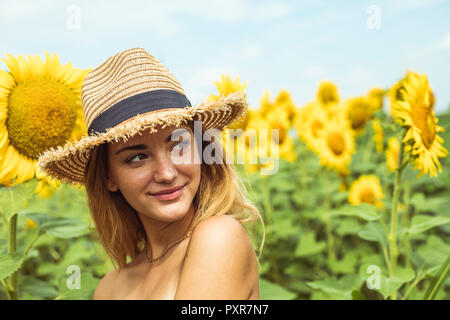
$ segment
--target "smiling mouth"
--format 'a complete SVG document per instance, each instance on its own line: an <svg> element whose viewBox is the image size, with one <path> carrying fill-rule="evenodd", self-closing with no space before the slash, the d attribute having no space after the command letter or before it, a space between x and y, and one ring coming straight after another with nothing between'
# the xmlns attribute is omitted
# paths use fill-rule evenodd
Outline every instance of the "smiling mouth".
<svg viewBox="0 0 450 320"><path fill-rule="evenodd" d="M147 195L154 197L160 200L166 200L164 201L170 200L174 200L178 198L182 195L184 188L184 187L188 184L184 185L180 188L172 192L168 193L155 194L147 193Z"/></svg>

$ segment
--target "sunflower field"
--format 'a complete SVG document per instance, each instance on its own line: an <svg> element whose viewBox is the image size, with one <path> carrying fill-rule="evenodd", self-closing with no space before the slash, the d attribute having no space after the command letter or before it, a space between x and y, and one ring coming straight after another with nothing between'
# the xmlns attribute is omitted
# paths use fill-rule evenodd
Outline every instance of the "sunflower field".
<svg viewBox="0 0 450 320"><path fill-rule="evenodd" d="M263 92L258 106L250 106L246 117L228 127L239 133L232 144L224 143L225 148L244 151L244 163L234 165L247 189L249 197L260 209L265 225L257 223L247 228L253 240L259 261L261 299L343 299L347 300L376 299L406 300L413 299L450 299L450 245L450 162L447 156L450 145L450 104L446 113L436 114L434 109L436 97L425 74L409 71L384 88L368 88L367 92L355 97L340 97L337 84L325 79L317 85L316 98L305 105L297 105L286 88L271 98L269 91ZM88 208L85 189L64 184L43 174L37 164L37 157L45 150L79 138L86 132L81 105L81 86L88 70L76 69L69 63L62 65L57 55L46 54L45 62L38 56L2 58L7 68L0 73L0 299L90 299L99 281L113 266L97 239ZM245 90L247 84L225 75L216 82L217 92L206 98L215 101L228 93ZM225 130L222 136L226 139L230 130ZM261 135L268 130L276 135ZM262 174L264 168L274 174Z"/></svg>

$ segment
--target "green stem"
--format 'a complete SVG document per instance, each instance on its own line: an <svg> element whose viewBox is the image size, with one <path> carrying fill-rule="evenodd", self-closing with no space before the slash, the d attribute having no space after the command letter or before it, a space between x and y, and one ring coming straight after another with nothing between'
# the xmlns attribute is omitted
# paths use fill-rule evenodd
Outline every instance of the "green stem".
<svg viewBox="0 0 450 320"><path fill-rule="evenodd" d="M328 259L332 261L335 261L334 243L335 242L333 236L331 229L331 218L326 218L325 223L327 239L327 251ZM325 191L324 189L325 197L324 203L325 207L325 211L327 215L331 207L330 199L329 184L329 177L330 173L327 169L325 172Z"/></svg>
<svg viewBox="0 0 450 320"><path fill-rule="evenodd" d="M409 295L414 287L418 284L421 279L422 278L416 277L416 279L414 281L409 287L405 293L405 294L402 298L402 300L406 300Z"/></svg>
<svg viewBox="0 0 450 320"><path fill-rule="evenodd" d="M260 179L262 185L263 191L263 199L264 215L266 219L266 225L268 226L267 237L269 239L271 239L270 235L273 233L272 216L273 209L270 200L270 190L268 182L268 177ZM268 255L274 269L274 280L280 285L282 285L282 278L280 274L279 269L275 257L270 253Z"/></svg>
<svg viewBox="0 0 450 320"><path fill-rule="evenodd" d="M4 212L2 212L4 211L0 209L0 214L1 214L3 219L5 223L6 226L8 224L8 220Z"/></svg>
<svg viewBox="0 0 450 320"><path fill-rule="evenodd" d="M392 266L390 262L387 250L388 249L384 246L382 246L383 253L385 260L386 264L390 274L392 274Z"/></svg>
<svg viewBox="0 0 450 320"><path fill-rule="evenodd" d="M41 234L39 230L38 231L35 235L31 241L28 245L24 252L24 257L26 258L28 253L32 247L32 246L35 242L40 236Z"/></svg>
<svg viewBox="0 0 450 320"><path fill-rule="evenodd" d="M409 220L410 200L411 188L410 181L408 180L406 181L405 182L405 186L404 199L403 201L405 206L405 210L402 216L402 223L404 227L410 226L409 225ZM405 263L407 268L411 268L410 253L410 247L409 238L405 235L402 240L403 240L403 244L405 249Z"/></svg>
<svg viewBox="0 0 450 320"><path fill-rule="evenodd" d="M385 259L386 265L388 269L390 274L392 273L392 265L391 265L387 251L387 249L384 245L382 246L383 254ZM383 217L380 217L378 220L382 226L385 232L387 238L389 238L389 231L387 226L383 219Z"/></svg>
<svg viewBox="0 0 450 320"><path fill-rule="evenodd" d="M367 142L366 147L364 151L363 158L363 162L367 163L368 162L370 161L370 157L372 152L373 144L374 146L373 138L374 137L368 139L370 140Z"/></svg>
<svg viewBox="0 0 450 320"><path fill-rule="evenodd" d="M12 300L12 298L10 294L11 289L8 283L5 279L1 279L3 280L0 280L4 288L9 300Z"/></svg>
<svg viewBox="0 0 450 320"><path fill-rule="evenodd" d="M403 143L400 143L400 147L398 155L398 167L396 171L395 178L394 190L393 195L393 201L391 215L391 229L389 237L390 258L391 262L391 272L390 276L393 277L395 274L396 267L398 254L397 247L397 233L398 211L398 202L400 193L401 183L401 175L404 168L403 159L403 153L404 149L403 147ZM397 295L396 291L391 294L391 299L395 300Z"/></svg>
<svg viewBox="0 0 450 320"><path fill-rule="evenodd" d="M16 213L10 217L9 222L9 232L8 236L9 246L9 253L15 253L17 249L17 222L18 214ZM9 289L10 291L8 295L11 300L17 300L18 298L18 271L16 271L11 274L9 281L10 279L10 287Z"/></svg>

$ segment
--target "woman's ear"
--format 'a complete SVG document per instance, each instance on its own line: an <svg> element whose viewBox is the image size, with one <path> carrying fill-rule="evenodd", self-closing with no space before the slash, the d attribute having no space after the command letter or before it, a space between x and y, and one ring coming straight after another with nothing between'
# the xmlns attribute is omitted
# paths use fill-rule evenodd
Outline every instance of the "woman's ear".
<svg viewBox="0 0 450 320"><path fill-rule="evenodd" d="M118 186L108 177L107 178L107 186L108 190L112 192L116 192L118 190Z"/></svg>

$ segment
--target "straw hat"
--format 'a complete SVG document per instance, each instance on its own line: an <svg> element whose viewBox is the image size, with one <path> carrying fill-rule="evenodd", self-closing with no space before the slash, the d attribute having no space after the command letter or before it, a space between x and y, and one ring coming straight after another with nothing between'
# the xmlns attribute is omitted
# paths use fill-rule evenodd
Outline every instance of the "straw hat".
<svg viewBox="0 0 450 320"><path fill-rule="evenodd" d="M114 141L125 140L149 128L152 134L158 125L168 126L173 125L177 127L188 120L195 120L202 121L202 127L206 129L215 128L222 131L228 124L245 115L247 111L246 95L241 92L232 93L214 102L204 103L196 107L191 106L180 84L164 65L142 48L134 48L117 53L112 56L88 73L83 83L81 94L85 121L89 132L75 142L68 142L63 146L48 149L39 156L38 163L40 168L48 175L70 184L84 184L84 172L92 151L98 145Z"/></svg>

